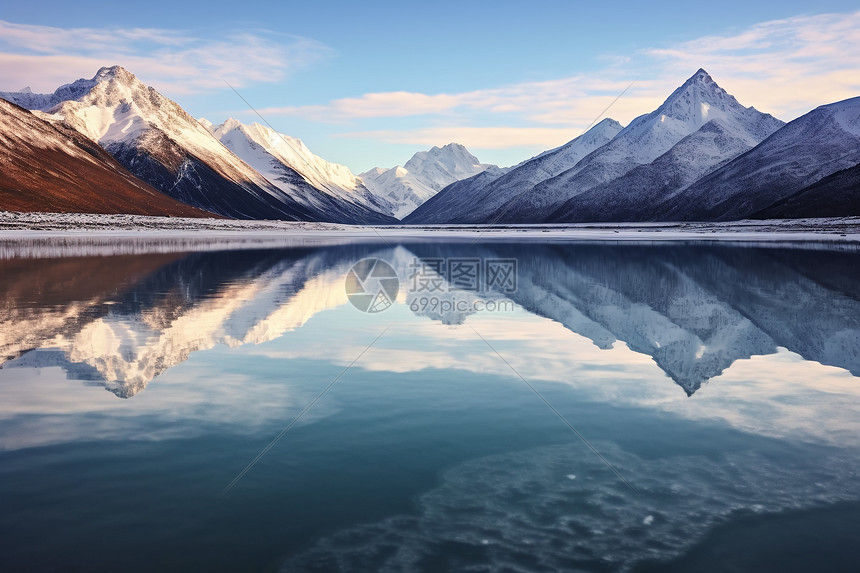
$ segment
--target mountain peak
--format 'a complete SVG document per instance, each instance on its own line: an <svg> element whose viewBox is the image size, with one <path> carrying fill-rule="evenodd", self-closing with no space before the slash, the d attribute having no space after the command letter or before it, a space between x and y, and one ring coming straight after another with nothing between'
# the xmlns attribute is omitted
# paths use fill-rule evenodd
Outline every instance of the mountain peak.
<svg viewBox="0 0 860 573"><path fill-rule="evenodd" d="M466 146L456 143L450 143L442 147L434 146L430 150L417 152L405 165L406 170L416 175L441 170L447 173L444 179L450 179L448 183L461 179L460 172L474 174L474 166L480 165L479 160L467 150Z"/></svg>
<svg viewBox="0 0 860 573"><path fill-rule="evenodd" d="M704 68L699 68L697 71L688 81L713 81L711 77L708 73Z"/></svg>
<svg viewBox="0 0 860 573"><path fill-rule="evenodd" d="M439 157L443 155L449 155L458 151L458 144L451 143L441 146L434 145L430 149L425 152L417 152L416 155L420 154L429 155L435 157Z"/></svg>
<svg viewBox="0 0 860 573"><path fill-rule="evenodd" d="M724 91L703 68L700 68L691 76L677 89L675 93L684 92L689 92L690 90L701 89L719 92L724 92Z"/></svg>
<svg viewBox="0 0 860 573"><path fill-rule="evenodd" d="M747 109L743 106L730 94L720 87L704 69L700 69L688 79L669 96L660 107L648 116L651 120L663 122L667 118L672 118L686 124L691 128L688 133L694 131L711 119L719 115L731 114L739 116L749 113Z"/></svg>
<svg viewBox="0 0 860 573"><path fill-rule="evenodd" d="M623 126L616 120L608 117L603 119L593 126L591 129L597 128L601 130L609 128L610 129L615 129L620 130Z"/></svg>
<svg viewBox="0 0 860 573"><path fill-rule="evenodd" d="M137 79L133 74L117 64L113 66L100 68L93 78L95 82L104 81L117 80L125 82Z"/></svg>
<svg viewBox="0 0 860 573"><path fill-rule="evenodd" d="M139 90L143 84L130 72L120 66L101 67L92 79L82 78L70 83L62 85L50 94L35 94L29 88L13 93L5 93L4 98L30 110L48 111L63 102L72 101L80 101L99 86L105 87L115 81L131 91Z"/></svg>
<svg viewBox="0 0 860 573"><path fill-rule="evenodd" d="M238 128L243 127L243 124L234 118L228 118L225 122L218 127L218 129L224 132L230 131Z"/></svg>

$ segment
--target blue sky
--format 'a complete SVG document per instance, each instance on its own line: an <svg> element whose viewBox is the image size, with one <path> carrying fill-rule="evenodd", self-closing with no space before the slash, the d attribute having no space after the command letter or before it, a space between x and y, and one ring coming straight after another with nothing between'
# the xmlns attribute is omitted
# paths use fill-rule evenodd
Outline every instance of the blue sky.
<svg viewBox="0 0 860 573"><path fill-rule="evenodd" d="M860 14L855 3L824 0L811 9L809 1L755 2L730 0L700 5L677 1L623 4L606 2L374 2L174 2L121 3L82 1L73 3L39 2L38 9L21 2L6 7L0 17L0 89L48 91L79 77L91 77L100 65L121 64L196 115L218 123L230 115L247 122L257 118L225 84L229 82L279 130L302 139L318 154L358 171L405 162L417 150L454 141L465 143L482 161L508 165L576 137L631 81L633 86L606 114L624 123L656 107L671 91L701 66L742 102L788 121L820 104L860 95Z"/></svg>

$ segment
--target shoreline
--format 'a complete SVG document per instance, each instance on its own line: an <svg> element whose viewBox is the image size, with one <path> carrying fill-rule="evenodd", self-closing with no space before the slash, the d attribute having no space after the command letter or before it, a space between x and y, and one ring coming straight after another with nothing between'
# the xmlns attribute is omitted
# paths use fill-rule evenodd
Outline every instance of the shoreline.
<svg viewBox="0 0 860 573"><path fill-rule="evenodd" d="M474 243L524 241L561 243L572 242L613 242L655 244L673 242L758 244L764 245L846 249L860 248L860 217L814 219L687 223L606 223L513 225L359 226L328 223L217 219L191 219L129 215L109 215L0 212L0 259L21 257L99 254L123 254L230 249L317 247L363 242L392 246L401 243L439 241Z"/></svg>

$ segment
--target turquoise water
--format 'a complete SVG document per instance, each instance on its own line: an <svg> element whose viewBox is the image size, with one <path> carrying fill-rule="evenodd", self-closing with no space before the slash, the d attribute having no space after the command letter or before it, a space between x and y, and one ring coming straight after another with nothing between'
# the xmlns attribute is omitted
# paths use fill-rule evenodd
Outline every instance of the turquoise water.
<svg viewBox="0 0 860 573"><path fill-rule="evenodd" d="M791 247L688 245L414 243L0 260L0 571L808 571L811 563L827 571L853 571L860 553L853 542L860 517L860 252L809 245ZM384 261L399 277L396 300L377 299L372 314L346 291L350 267L365 259ZM514 284L489 280L486 268L503 260L513 269ZM446 266L477 260L477 284L463 286L469 269L452 278ZM359 271L361 288L379 294L370 272Z"/></svg>

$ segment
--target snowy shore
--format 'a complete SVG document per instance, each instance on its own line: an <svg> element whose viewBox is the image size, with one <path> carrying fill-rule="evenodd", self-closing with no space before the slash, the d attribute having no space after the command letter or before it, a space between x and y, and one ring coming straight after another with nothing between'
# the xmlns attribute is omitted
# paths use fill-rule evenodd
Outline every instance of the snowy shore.
<svg viewBox="0 0 860 573"><path fill-rule="evenodd" d="M121 215L31 213L0 212L0 258L27 256L45 256L69 254L129 254L160 251L236 249L286 246L318 246L357 242L393 243L432 240L477 242L496 241L624 241L647 242L683 241L726 241L748 243L811 243L852 248L860 245L860 217L820 219L745 221L718 223L644 223L537 225L520 225L354 226L325 223L181 218Z"/></svg>

